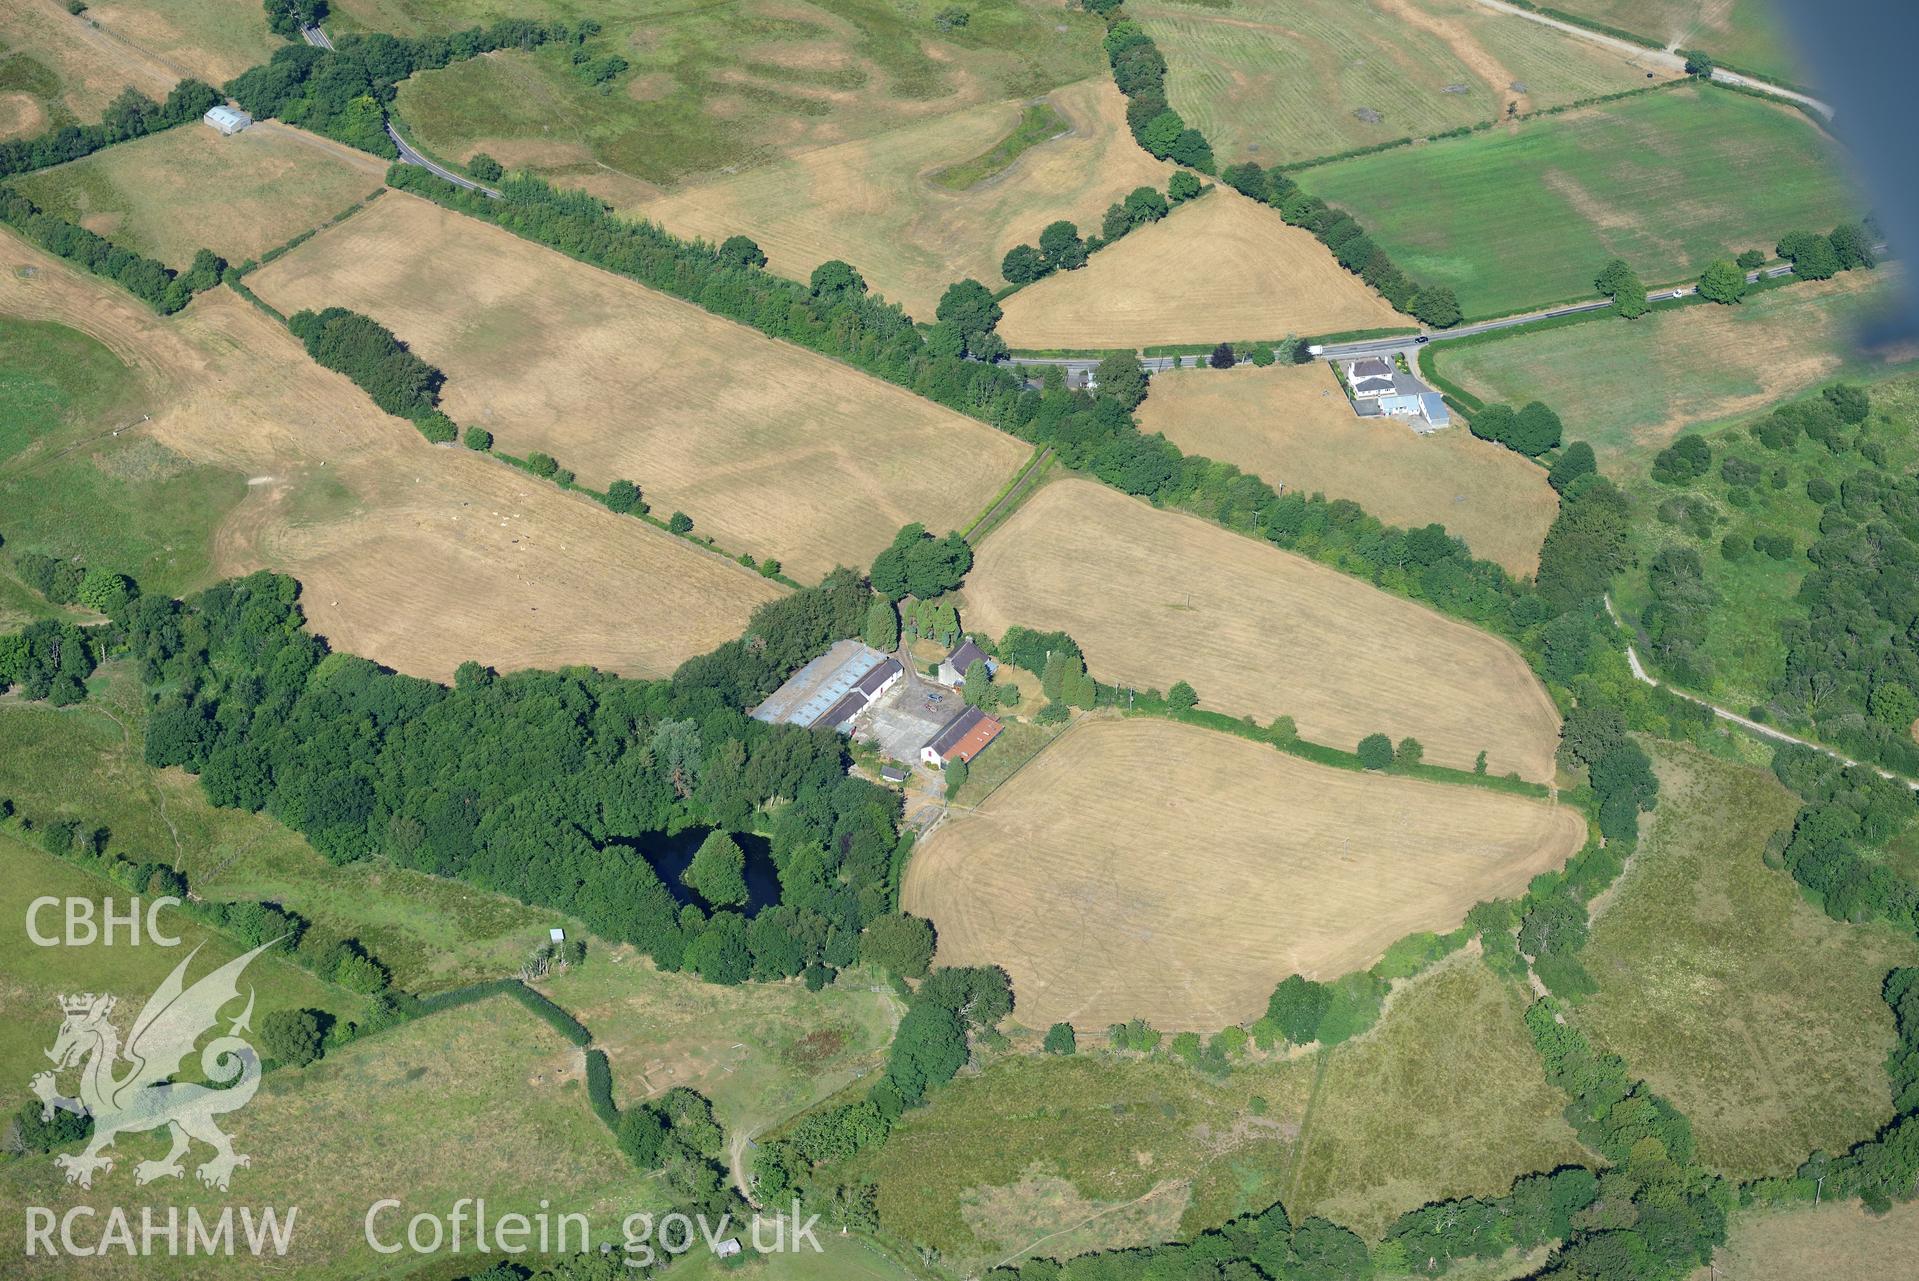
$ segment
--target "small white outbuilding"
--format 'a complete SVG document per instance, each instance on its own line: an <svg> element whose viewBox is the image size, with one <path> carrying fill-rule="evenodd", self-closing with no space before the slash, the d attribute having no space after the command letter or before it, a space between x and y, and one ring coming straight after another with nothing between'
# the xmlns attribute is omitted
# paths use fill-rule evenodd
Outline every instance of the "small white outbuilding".
<svg viewBox="0 0 1919 1281"><path fill-rule="evenodd" d="M243 130L254 122L250 114L238 108L222 104L214 106L206 112L203 118L204 122L224 135L233 135Z"/></svg>

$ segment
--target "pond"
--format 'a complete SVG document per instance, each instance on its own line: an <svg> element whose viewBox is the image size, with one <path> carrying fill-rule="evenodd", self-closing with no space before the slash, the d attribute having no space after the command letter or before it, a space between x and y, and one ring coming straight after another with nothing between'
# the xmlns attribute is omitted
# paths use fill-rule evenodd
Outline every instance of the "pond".
<svg viewBox="0 0 1919 1281"><path fill-rule="evenodd" d="M672 834L657 832L609 838L608 843L636 850L648 861L678 903L695 905L711 912L712 907L679 879L701 845L714 829L703 827L691 827ZM743 914L751 917L764 907L778 904L780 892L777 871L770 853L770 842L766 837L751 833L729 833L745 855L744 876L749 895Z"/></svg>

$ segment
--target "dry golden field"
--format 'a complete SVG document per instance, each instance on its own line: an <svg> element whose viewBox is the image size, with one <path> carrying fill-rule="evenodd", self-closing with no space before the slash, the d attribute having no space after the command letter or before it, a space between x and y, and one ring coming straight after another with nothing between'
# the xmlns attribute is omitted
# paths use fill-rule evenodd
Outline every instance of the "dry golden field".
<svg viewBox="0 0 1919 1281"><path fill-rule="evenodd" d="M1694 1273L1693 1281L1881 1281L1907 1273L1909 1267L1896 1261L1919 1258L1919 1204L1898 1202L1886 1216L1871 1216L1856 1201L1830 1202L1818 1208L1791 1208L1768 1213L1743 1211L1732 1218L1729 1243L1716 1253L1713 1268Z"/></svg>
<svg viewBox="0 0 1919 1281"><path fill-rule="evenodd" d="M1370 964L1394 941L1415 931L1453 929L1478 900L1518 893L1536 873L1559 866L1585 840L1585 821L1575 810L1487 790L1321 767L1245 739L1168 721L1141 718L1089 720L1065 734L972 813L955 812L913 855L902 891L903 909L935 921L942 964L1003 964L1013 976L1019 1021L1035 1028L1066 1019L1085 1031L1139 1016L1164 1029L1214 1029L1257 1017L1276 982L1292 972L1327 980Z"/></svg>
<svg viewBox="0 0 1919 1281"><path fill-rule="evenodd" d="M781 590L751 571L489 459L427 444L410 424L381 414L349 380L313 365L290 334L227 290L202 295L181 315L163 322L128 295L8 236L0 236L0 313L60 322L95 337L142 374L153 419L138 428L191 461L235 469L249 477L249 492L215 537L216 572L233 575L267 567L300 578L307 617L333 645L417 675L445 679L469 657L502 668L586 663L636 676L656 676L742 632L749 610Z"/></svg>
<svg viewBox="0 0 1919 1281"><path fill-rule="evenodd" d="M0 39L10 78L19 80L39 119L28 122L44 126L53 113L64 115L64 122L96 122L110 101L129 85L158 101L187 73L150 53L90 24L83 16L70 15L60 0L7 0L0 8Z"/></svg>
<svg viewBox="0 0 1919 1281"><path fill-rule="evenodd" d="M133 47L184 76L196 77L216 87L252 67L266 63L285 42L268 30L262 6L252 0L102 0L87 5L84 16L117 43Z"/></svg>
<svg viewBox="0 0 1919 1281"><path fill-rule="evenodd" d="M1543 781L1552 778L1558 719L1551 701L1520 655L1501 640L1294 554L1184 514L1160 510L1076 477L1046 485L983 542L965 589L968 625L997 636L1012 624L1067 631L1081 645L1098 680L1163 690L1182 679L1197 689L1203 707L1232 715L1293 716L1302 737L1348 749L1373 731L1418 738L1432 763L1469 768L1484 749L1490 772Z"/></svg>
<svg viewBox="0 0 1919 1281"><path fill-rule="evenodd" d="M284 312L339 304L373 315L448 375L443 407L459 423L487 427L508 452L546 451L596 489L621 476L638 482L657 514L683 510L727 549L778 558L798 578L818 578L838 563L863 566L910 520L941 531L961 525L978 512L1029 454L1012 438L866 375L422 200L395 193L251 276L252 288Z"/></svg>
<svg viewBox="0 0 1919 1281"><path fill-rule="evenodd" d="M955 280L972 277L997 290L1004 282L999 270L1005 252L1021 242L1035 243L1042 227L1062 217L1077 222L1084 233L1095 232L1107 206L1143 184L1163 190L1173 166L1153 160L1130 136L1124 121L1124 101L1107 76L1057 90L1047 98L1072 131L1032 147L1000 174L959 192L940 187L928 176L949 164L975 156L1019 123L1023 103L999 102L856 141L791 154L768 165L692 185L632 209L678 234L718 241L732 234L750 235L767 251L771 269L803 280L823 260L838 258L856 265L874 288L921 319L931 320L940 293Z"/></svg>
<svg viewBox="0 0 1919 1281"><path fill-rule="evenodd" d="M1197 370L1158 374L1140 413L1143 431L1163 433L1185 451L1230 462L1278 487L1352 500L1387 523L1411 527L1437 522L1465 540L1476 555L1496 561L1514 574L1529 575L1536 570L1541 543L1557 512L1557 500L1541 468L1506 448L1474 437L1463 425L1422 438L1396 418L1358 419L1327 365L1240 367L1227 371Z"/></svg>
<svg viewBox="0 0 1919 1281"><path fill-rule="evenodd" d="M1259 339L1410 324L1354 275L1346 272L1310 233L1287 225L1275 211L1221 187L1093 255L1085 268L1048 277L1008 298L999 331L1015 348L1091 348Z"/></svg>
<svg viewBox="0 0 1919 1281"><path fill-rule="evenodd" d="M382 159L271 120L260 122L229 138L209 128L189 125L104 150L89 157L17 180L13 185L45 209L182 270L200 247L210 248L233 264L258 256L382 188L386 166Z"/></svg>

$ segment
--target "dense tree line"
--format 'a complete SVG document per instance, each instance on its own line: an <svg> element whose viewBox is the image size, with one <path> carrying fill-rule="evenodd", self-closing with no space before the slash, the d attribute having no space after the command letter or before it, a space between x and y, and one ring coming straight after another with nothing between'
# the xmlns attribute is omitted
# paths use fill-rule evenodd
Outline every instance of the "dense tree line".
<svg viewBox="0 0 1919 1281"><path fill-rule="evenodd" d="M0 144L0 178L25 173L82 158L105 147L200 119L220 98L213 88L196 79L184 79L174 86L163 103L156 103L133 88L124 89L106 108L99 123L91 125L67 125L32 138L10 140Z"/></svg>
<svg viewBox="0 0 1919 1281"><path fill-rule="evenodd" d="M1013 995L1008 975L997 967L945 967L932 971L914 990L893 1038L883 1076L861 1099L816 1110L803 1118L785 1135L761 1145L754 1158L753 1173L755 1197L761 1204L774 1204L797 1191L805 1191L811 1201L828 1194L842 1224L871 1228L872 1187L825 1189L809 1186L818 1170L884 1141L903 1112L925 1104L931 1092L950 1081L971 1058L971 1039L976 1036L996 1036L995 1027L1013 1011ZM854 1217L844 1213L848 1206L860 1207Z"/></svg>
<svg viewBox="0 0 1919 1281"><path fill-rule="evenodd" d="M343 308L333 307L317 312L301 310L288 319L288 326L317 363L350 377L385 412L412 420L429 440L442 444L456 438L458 427L437 409L439 393L446 380L443 373L409 350L390 330L367 316ZM550 477L556 467L550 466L543 474Z"/></svg>
<svg viewBox="0 0 1919 1281"><path fill-rule="evenodd" d="M1128 100L1127 123L1138 144L1158 159L1167 159L1205 173L1214 172L1215 158L1209 144L1200 130L1190 127L1169 103L1165 85L1167 65L1156 45L1138 24L1127 19L1111 22L1111 14L1118 6L1101 0L1081 0L1082 6L1108 18L1110 25L1103 42L1116 85Z"/></svg>
<svg viewBox="0 0 1919 1281"><path fill-rule="evenodd" d="M1795 275L1806 280L1829 279L1841 271L1872 268L1877 265L1876 232L1865 224L1843 223L1826 236L1804 231L1789 233L1778 242L1775 252L1793 265Z"/></svg>
<svg viewBox="0 0 1919 1281"><path fill-rule="evenodd" d="M1907 828L1915 816L1915 793L1904 782L1885 778L1867 766L1847 766L1813 749L1791 743L1776 750L1772 768L1777 778L1801 797L1803 804L1784 840L1768 848L1768 862L1788 869L1834 919L1854 921L1884 918L1907 930L1919 930L1919 889L1876 855L1891 838Z"/></svg>
<svg viewBox="0 0 1919 1281"><path fill-rule="evenodd" d="M821 586L761 606L744 636L686 664L669 680L630 681L591 671L498 673L465 663L452 688L382 670L366 660L333 652L305 629L292 580L265 574L218 585L186 603L146 596L130 608L124 641L155 701L145 744L149 764L185 766L216 804L269 812L306 836L323 855L338 862L383 852L401 865L458 879L578 916L599 935L634 944L667 968L686 968L721 984L804 975L816 986L856 959L863 926L892 910L898 794L848 776L845 742L830 732L764 725L743 714L792 670L835 640L857 634L871 594L853 574L839 570ZM690 827L766 831L780 886L779 902L748 916L729 907L677 901L646 856L657 835Z"/></svg>
<svg viewBox="0 0 1919 1281"><path fill-rule="evenodd" d="M1331 250L1339 264L1362 279L1396 309L1435 329L1457 325L1463 318L1454 290L1445 286L1425 286L1405 275L1351 214L1299 188L1293 180L1276 168L1269 170L1249 160L1230 166L1221 173L1222 180L1243 194L1276 208L1287 223L1307 229Z"/></svg>
<svg viewBox="0 0 1919 1281"><path fill-rule="evenodd" d="M1025 285L1061 270L1072 270L1085 265L1090 254L1110 244L1136 228L1163 219L1172 207L1200 195L1200 182L1191 174L1181 170L1171 176L1165 196L1151 186L1142 186L1110 205L1102 218L1100 234L1083 240L1075 223L1059 219L1042 230L1037 248L1025 242L1008 251L1001 262L1001 274L1010 284Z"/></svg>
<svg viewBox="0 0 1919 1281"><path fill-rule="evenodd" d="M1309 229L1330 249L1341 266L1357 275L1397 309L1432 327L1449 327L1463 319L1453 290L1442 286L1424 288L1406 276L1351 215L1305 193L1288 176L1250 161L1227 166L1220 178L1242 194L1277 208L1288 223ZM1209 174L1214 171L1214 154L1201 132L1188 126L1168 102L1165 89L1166 61L1153 40L1135 21L1124 19L1111 22L1103 43L1117 86L1128 99L1127 120L1137 142L1156 158L1169 159ZM1117 6L1097 0L1082 0L1083 7L1109 16Z"/></svg>
<svg viewBox="0 0 1919 1281"><path fill-rule="evenodd" d="M1536 457L1558 447L1563 440L1563 424L1556 412L1541 402L1533 400L1518 410L1504 404L1488 404L1471 416L1469 427L1475 437L1501 444L1527 457Z"/></svg>
<svg viewBox="0 0 1919 1281"><path fill-rule="evenodd" d="M0 187L0 220L44 249L121 286L165 315L182 310L196 293L219 284L227 264L208 250L200 249L188 271L180 274L159 261L131 251L87 229L39 209L31 200L9 188Z"/></svg>
<svg viewBox="0 0 1919 1281"><path fill-rule="evenodd" d="M1264 481L1223 463L1184 454L1162 436L1141 434L1126 400L1145 386L1142 378L1101 384L1100 395L1067 390L1056 371L1036 390L1011 369L932 350L926 336L898 306L873 297L856 270L844 262L823 263L806 285L771 274L742 255L696 241L682 241L649 222L620 219L588 192L558 189L525 174L505 179L499 201L464 191L416 167L394 166L388 182L776 336L827 354L1054 451L1061 461L1131 495L1190 510L1369 578L1377 584L1499 631L1511 632L1510 608L1523 589L1493 562L1477 560L1438 524L1409 532L1386 526L1349 501L1275 490Z"/></svg>
<svg viewBox="0 0 1919 1281"><path fill-rule="evenodd" d="M277 118L391 159L399 152L385 132L388 111L399 83L415 74L502 49L531 49L548 43L576 42L584 37L579 26L509 19L452 33L408 38L379 33L340 36L331 51L299 43L277 49L267 64L246 71L226 84L224 93L257 118ZM293 23L313 6L305 0L289 0L285 22Z"/></svg>

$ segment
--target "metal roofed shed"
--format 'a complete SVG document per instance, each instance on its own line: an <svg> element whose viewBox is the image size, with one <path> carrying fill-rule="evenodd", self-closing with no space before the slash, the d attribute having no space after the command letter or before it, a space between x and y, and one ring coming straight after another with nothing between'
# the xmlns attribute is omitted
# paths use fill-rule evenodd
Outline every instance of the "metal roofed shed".
<svg viewBox="0 0 1919 1281"><path fill-rule="evenodd" d="M808 727L823 725L838 729L902 675L899 662L857 640L843 640L801 668L750 715L768 724L790 724Z"/></svg>
<svg viewBox="0 0 1919 1281"><path fill-rule="evenodd" d="M207 111L203 117L203 122L225 135L230 136L239 133L253 123L253 119L249 113L236 107L222 104L213 107Z"/></svg>

